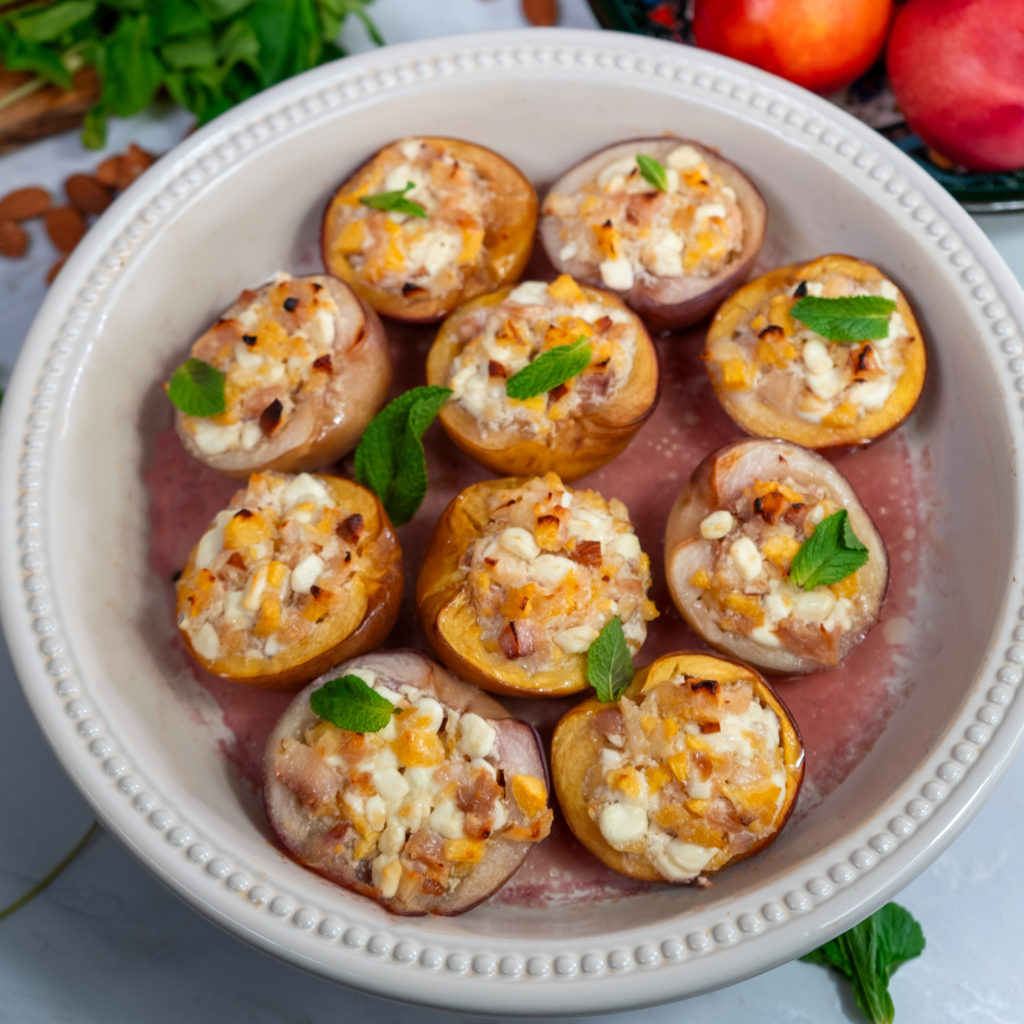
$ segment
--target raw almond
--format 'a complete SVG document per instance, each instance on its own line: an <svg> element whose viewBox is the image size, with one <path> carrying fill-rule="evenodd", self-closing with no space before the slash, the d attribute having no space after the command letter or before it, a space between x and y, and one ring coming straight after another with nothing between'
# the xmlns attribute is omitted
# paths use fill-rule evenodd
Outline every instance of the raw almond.
<svg viewBox="0 0 1024 1024"><path fill-rule="evenodd" d="M155 157L132 143L122 157L121 174L118 184L119 189L125 189L131 184L147 169L155 162Z"/></svg>
<svg viewBox="0 0 1024 1024"><path fill-rule="evenodd" d="M109 206L113 199L111 191L94 178L84 174L76 174L69 177L65 183L65 190L72 205L83 214L100 214Z"/></svg>
<svg viewBox="0 0 1024 1024"><path fill-rule="evenodd" d="M0 255L13 258L21 257L26 251L28 244L28 235L19 224L12 220L0 220Z"/></svg>
<svg viewBox="0 0 1024 1024"><path fill-rule="evenodd" d="M65 263L67 257L63 257L52 265L46 276L46 281L47 285L51 285Z"/></svg>
<svg viewBox="0 0 1024 1024"><path fill-rule="evenodd" d="M524 15L530 23L536 26L555 26L558 21L558 7L557 0L522 0L522 7Z"/></svg>
<svg viewBox="0 0 1024 1024"><path fill-rule="evenodd" d="M86 224L80 213L71 206L52 208L46 215L45 226L50 239L59 251L65 254L71 252L86 232Z"/></svg>
<svg viewBox="0 0 1024 1024"><path fill-rule="evenodd" d="M123 158L120 154L105 159L97 168L95 177L101 185L111 189L118 188L123 172L122 168Z"/></svg>
<svg viewBox="0 0 1024 1024"><path fill-rule="evenodd" d="M50 208L51 200L50 194L44 189L39 187L28 187L8 193L0 202L0 221L19 221L41 216Z"/></svg>

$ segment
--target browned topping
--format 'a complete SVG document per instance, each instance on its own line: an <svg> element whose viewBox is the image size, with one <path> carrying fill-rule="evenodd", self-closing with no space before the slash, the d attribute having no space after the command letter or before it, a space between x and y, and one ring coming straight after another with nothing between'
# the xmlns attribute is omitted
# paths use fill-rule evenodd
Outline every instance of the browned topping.
<svg viewBox="0 0 1024 1024"><path fill-rule="evenodd" d="M595 327L599 333L604 333L611 329L613 325L613 322L610 317L604 316L595 322Z"/></svg>
<svg viewBox="0 0 1024 1024"><path fill-rule="evenodd" d="M569 392L569 388L564 382L549 391L549 396L553 402L557 402Z"/></svg>
<svg viewBox="0 0 1024 1024"><path fill-rule="evenodd" d="M258 340L256 335L243 335L242 338L243 343L250 347L255 345Z"/></svg>
<svg viewBox="0 0 1024 1024"><path fill-rule="evenodd" d="M402 286L402 294L407 297L411 295L417 294L422 292L425 293L427 289L409 282L405 282Z"/></svg>
<svg viewBox="0 0 1024 1024"><path fill-rule="evenodd" d="M283 410L282 402L278 399L274 399L263 411L260 415L259 422L260 427L267 436L271 436L279 426Z"/></svg>
<svg viewBox="0 0 1024 1024"><path fill-rule="evenodd" d="M241 509L231 518L238 519L243 521L247 521L253 517L253 512L248 509Z"/></svg>
<svg viewBox="0 0 1024 1024"><path fill-rule="evenodd" d="M241 570L245 571L247 567L244 559L239 552L234 551L228 560L228 564Z"/></svg>
<svg viewBox="0 0 1024 1024"><path fill-rule="evenodd" d="M353 544L358 542L365 530L365 525L362 515L357 513L347 518L339 524L336 531L339 537L348 542Z"/></svg>
<svg viewBox="0 0 1024 1024"><path fill-rule="evenodd" d="M781 342L785 340L785 333L781 327L774 325L770 325L759 333L758 338L768 341L776 341Z"/></svg>
<svg viewBox="0 0 1024 1024"><path fill-rule="evenodd" d="M793 293L795 298L801 298L807 295L807 281L800 281Z"/></svg>
<svg viewBox="0 0 1024 1024"><path fill-rule="evenodd" d="M55 246L59 251L66 254L72 251L84 235L86 230L86 224L81 214L75 208L68 206L51 208L47 213L45 223L47 233Z"/></svg>
<svg viewBox="0 0 1024 1024"><path fill-rule="evenodd" d="M603 710L593 719L596 730L607 737L622 736L625 731L623 716L617 704Z"/></svg>
<svg viewBox="0 0 1024 1024"><path fill-rule="evenodd" d="M324 286L319 283L315 282L311 284L314 292L319 292Z"/></svg>
<svg viewBox="0 0 1024 1024"><path fill-rule="evenodd" d="M588 566L599 566L602 561L601 541L582 540L578 542L575 548L569 555L572 560L580 564Z"/></svg>
<svg viewBox="0 0 1024 1024"><path fill-rule="evenodd" d="M283 305L284 309L288 312L293 312L297 309L300 299L294 296L290 296L284 300Z"/></svg>
<svg viewBox="0 0 1024 1024"><path fill-rule="evenodd" d="M778 491L774 491L754 500L754 509L762 518L767 523L772 525L776 523L781 515L788 509L790 502Z"/></svg>
<svg viewBox="0 0 1024 1024"><path fill-rule="evenodd" d="M89 175L83 174L76 174L69 177L65 183L65 191L72 205L84 214L99 214L105 211L112 201L113 197L111 190Z"/></svg>
<svg viewBox="0 0 1024 1024"><path fill-rule="evenodd" d="M313 369L329 374L333 374L333 366L330 354L326 354L319 357L313 362Z"/></svg>
<svg viewBox="0 0 1024 1024"><path fill-rule="evenodd" d="M701 732L704 734L716 733L721 731L721 726L719 722L701 722L700 725Z"/></svg>
<svg viewBox="0 0 1024 1024"><path fill-rule="evenodd" d="M8 193L0 202L0 221L19 221L41 216L50 208L51 200L50 194L44 189L37 187L28 187Z"/></svg>
<svg viewBox="0 0 1024 1024"><path fill-rule="evenodd" d="M714 680L701 680L690 684L691 691L695 694L700 690L705 690L713 696L717 696L719 688L718 682Z"/></svg>
<svg viewBox="0 0 1024 1024"><path fill-rule="evenodd" d="M0 255L13 258L21 257L27 249L29 240L26 232L19 224L12 220L0 221Z"/></svg>
<svg viewBox="0 0 1024 1024"><path fill-rule="evenodd" d="M508 377L508 372L504 365L499 362L491 359L488 364L488 368L489 376L493 377L506 378Z"/></svg>

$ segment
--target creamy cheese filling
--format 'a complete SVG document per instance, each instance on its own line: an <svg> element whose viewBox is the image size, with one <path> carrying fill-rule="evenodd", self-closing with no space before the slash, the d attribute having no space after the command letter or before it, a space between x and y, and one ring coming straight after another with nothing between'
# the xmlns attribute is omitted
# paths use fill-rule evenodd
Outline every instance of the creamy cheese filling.
<svg viewBox="0 0 1024 1024"><path fill-rule="evenodd" d="M343 213L333 245L334 254L345 257L359 278L375 289L415 296L419 291L440 296L462 286L467 271L480 265L486 254L483 248L492 189L473 165L421 139L411 139L387 148L376 159L368 184L343 199ZM410 182L414 185L403 197L419 205L427 215L426 219L406 213L375 210L359 202L361 196L400 191Z"/></svg>
<svg viewBox="0 0 1024 1024"><path fill-rule="evenodd" d="M192 355L214 366L225 375L225 413L211 417L183 416L183 425L204 455L217 455L233 451L252 451L287 425L300 401L328 385L336 368L333 363L338 308L328 289L320 283L294 279L282 272L271 285L256 292L245 292L227 319L221 321L194 344Z"/></svg>
<svg viewBox="0 0 1024 1024"><path fill-rule="evenodd" d="M634 317L621 308L588 299L572 279L563 275L555 283L527 282L519 284L500 304L482 309L479 330L452 362L448 384L453 392L452 400L475 417L484 432L518 427L540 437L554 431L558 423L598 408L618 393L632 375L638 339L638 326ZM591 362L584 372L552 390L527 400L510 399L506 392L506 380L549 350L575 342L585 336L591 343Z"/></svg>
<svg viewBox="0 0 1024 1024"><path fill-rule="evenodd" d="M728 391L751 392L768 404L811 423L840 428L853 426L866 415L882 409L895 390L904 370L903 352L912 339L900 312L890 314L887 337L870 342L854 343L832 342L792 318L790 311L800 296L836 297L874 295L896 301L900 292L889 279L863 283L843 274L831 274L814 281L802 281L768 296L734 332L732 337L718 339L709 354L720 365L723 385Z"/></svg>
<svg viewBox="0 0 1024 1024"><path fill-rule="evenodd" d="M639 279L652 280L683 277L709 277L719 272L743 246L743 218L733 190L710 167L698 151L689 145L680 145L665 157L667 192L659 191L644 178L634 155L609 162L593 180L571 195L551 194L545 201L544 214L559 218L561 222L562 260L577 259L597 269L606 287L627 292Z"/></svg>
<svg viewBox="0 0 1024 1024"><path fill-rule="evenodd" d="M314 816L337 820L338 824L327 833L350 866L367 861L370 881L383 897L443 894L456 888L468 869L483 859L490 837L499 835L517 841L536 841L548 833L551 817L544 780L522 774L506 780L495 763L496 728L481 716L448 708L416 687L384 680L371 671L356 669L350 673L360 677L401 711L378 733L352 733L322 721L299 740L285 740L275 759L276 777L302 799ZM530 826L514 825L507 800L513 799Z"/></svg>
<svg viewBox="0 0 1024 1024"><path fill-rule="evenodd" d="M822 488L786 481L755 481L730 509L717 509L704 518L700 527L702 537L711 544L710 567L696 571L689 582L703 592L697 601L711 613L719 629L744 634L762 646L771 649L785 648L828 664L834 663L841 635L852 629L863 600L856 573L831 586L819 586L807 592L789 577L793 560L818 523L838 509Z"/></svg>
<svg viewBox="0 0 1024 1024"><path fill-rule="evenodd" d="M595 491L571 491L551 472L518 489L499 493L494 499L486 532L465 555L469 568L469 593L482 625L484 645L532 671L545 671L569 656L585 653L611 618L620 616L627 643L635 656L646 639L647 623L659 614L647 596L651 581L649 557L642 551L625 506L615 498L608 502Z"/></svg>
<svg viewBox="0 0 1024 1024"><path fill-rule="evenodd" d="M363 552L364 526L361 516L339 507L322 479L305 473L294 476L266 473L252 475L246 490L238 492L228 508L220 512L197 545L191 572L178 581L179 625L198 654L209 662L236 655L249 659L270 659L313 633L320 622L344 606L346 586L352 576L372 569L369 555Z"/></svg>
<svg viewBox="0 0 1024 1024"><path fill-rule="evenodd" d="M787 784L779 718L768 705L753 697L751 682L725 684L678 676L660 684L635 703L626 697L597 717L596 727L604 740L597 765L589 771L584 784L588 813L607 842L617 851L645 856L667 881L688 881L708 870L715 870L776 830L785 801Z"/></svg>

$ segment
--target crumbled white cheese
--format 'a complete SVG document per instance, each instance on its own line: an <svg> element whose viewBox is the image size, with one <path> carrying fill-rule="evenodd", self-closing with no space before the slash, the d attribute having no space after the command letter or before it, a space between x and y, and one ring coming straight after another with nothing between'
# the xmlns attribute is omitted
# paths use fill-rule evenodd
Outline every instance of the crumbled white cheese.
<svg viewBox="0 0 1024 1024"><path fill-rule="evenodd" d="M531 533L526 529L519 527L509 527L503 531L499 538L499 544L507 551L525 560L532 560L537 558L541 550Z"/></svg>
<svg viewBox="0 0 1024 1024"><path fill-rule="evenodd" d="M578 244L574 241L565 245L559 252L559 256L562 261L567 261L572 259L578 254Z"/></svg>
<svg viewBox="0 0 1024 1024"><path fill-rule="evenodd" d="M633 287L635 279L631 263L623 255L615 260L604 260L598 265L602 281L606 287L619 291L627 291Z"/></svg>
<svg viewBox="0 0 1024 1024"><path fill-rule="evenodd" d="M211 623L207 622L202 627L192 641L192 645L197 654L207 661L215 660L219 652L219 636Z"/></svg>
<svg viewBox="0 0 1024 1024"><path fill-rule="evenodd" d="M438 701L430 697L422 697L413 701L413 705L420 713L420 717L426 717L429 721L427 728L434 732L438 731L444 719L444 710Z"/></svg>
<svg viewBox="0 0 1024 1024"><path fill-rule="evenodd" d="M599 828L606 841L615 848L619 849L628 844L642 838L646 834L648 826L648 818L646 809L635 804L619 803L609 803L602 810L599 816Z"/></svg>
<svg viewBox="0 0 1024 1024"><path fill-rule="evenodd" d="M545 585L554 586L574 571L575 565L571 560L562 556L547 554L543 554L533 560L530 566L530 576L540 583Z"/></svg>
<svg viewBox="0 0 1024 1024"><path fill-rule="evenodd" d="M758 626L751 632L750 636L755 642L764 647L771 649L778 649L783 646L782 642L774 631L770 630L767 626Z"/></svg>
<svg viewBox="0 0 1024 1024"><path fill-rule="evenodd" d="M615 535L606 545L606 549L609 553L621 555L627 561L640 559L641 551L639 539L634 533L624 533Z"/></svg>
<svg viewBox="0 0 1024 1024"><path fill-rule="evenodd" d="M560 648L568 654L575 654L587 652L599 635L598 631L588 626L576 626L558 633L554 635L553 640Z"/></svg>
<svg viewBox="0 0 1024 1024"><path fill-rule="evenodd" d="M443 801L434 808L429 817L429 827L444 838L453 839L463 838L465 814L451 801Z"/></svg>
<svg viewBox="0 0 1024 1024"><path fill-rule="evenodd" d="M309 473L301 473L287 484L281 497L285 509L290 509L302 503L309 502L334 507L334 502L324 485L317 479Z"/></svg>
<svg viewBox="0 0 1024 1024"><path fill-rule="evenodd" d="M726 509L714 511L702 521L700 527L701 536L705 539L711 540L720 539L728 535L734 528L735 520L732 514Z"/></svg>
<svg viewBox="0 0 1024 1024"><path fill-rule="evenodd" d="M688 145L683 145L676 148L669 153L665 161L665 165L679 171L683 171L693 169L703 162L703 158L699 151Z"/></svg>
<svg viewBox="0 0 1024 1024"><path fill-rule="evenodd" d="M763 566L762 557L753 541L747 537L740 537L730 546L729 557L744 580L748 583L760 576Z"/></svg>
<svg viewBox="0 0 1024 1024"><path fill-rule="evenodd" d="M325 564L322 558L315 554L309 554L291 571L291 587L296 593L308 594L325 568Z"/></svg>
<svg viewBox="0 0 1024 1024"><path fill-rule="evenodd" d="M401 862L393 855L381 853L373 862L371 872L372 884L380 890L383 898L390 898L395 896L401 877Z"/></svg>
<svg viewBox="0 0 1024 1024"><path fill-rule="evenodd" d="M492 753L496 737L496 730L483 718L473 713L467 713L461 717L459 724L460 728L460 734L457 747L470 758L485 758Z"/></svg>
<svg viewBox="0 0 1024 1024"><path fill-rule="evenodd" d="M656 865L665 877L676 881L696 877L712 859L718 850L683 841L679 839L673 839L662 854L656 858Z"/></svg>
<svg viewBox="0 0 1024 1024"><path fill-rule="evenodd" d="M548 296L548 286L546 282L530 281L519 285L507 296L510 302L523 305L544 305Z"/></svg>
<svg viewBox="0 0 1024 1024"><path fill-rule="evenodd" d="M197 446L205 455L216 455L238 446L241 436L241 424L218 425L206 419L196 418L194 422L195 428L194 438Z"/></svg>
<svg viewBox="0 0 1024 1024"><path fill-rule="evenodd" d="M836 598L827 587L820 587L808 592L801 592L794 598L792 612L793 617L802 621L822 623L831 615L836 603Z"/></svg>
<svg viewBox="0 0 1024 1024"><path fill-rule="evenodd" d="M898 300L899 295L899 291L896 285L887 279L880 283L880 296L894 302Z"/></svg>
<svg viewBox="0 0 1024 1024"><path fill-rule="evenodd" d="M809 373L817 375L826 374L832 371L834 367L832 359L825 345L816 339L812 339L804 343L802 356Z"/></svg>
<svg viewBox="0 0 1024 1024"><path fill-rule="evenodd" d="M241 435L241 446L244 450L248 451L255 447L263 437L263 432L258 423L250 422L243 427Z"/></svg>

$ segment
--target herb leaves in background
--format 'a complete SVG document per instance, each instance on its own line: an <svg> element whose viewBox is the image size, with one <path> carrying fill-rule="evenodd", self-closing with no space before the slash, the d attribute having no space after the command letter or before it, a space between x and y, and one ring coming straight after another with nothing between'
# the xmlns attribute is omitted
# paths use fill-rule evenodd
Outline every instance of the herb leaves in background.
<svg viewBox="0 0 1024 1024"><path fill-rule="evenodd" d="M585 335L581 335L574 343L553 348L543 353L506 380L506 393L512 399L525 400L538 396L564 383L583 372L591 362L591 345Z"/></svg>
<svg viewBox="0 0 1024 1024"><path fill-rule="evenodd" d="M427 215L423 207L405 197L405 193L416 186L411 180L403 189L362 196L358 199L361 204L374 209L401 213L426 219Z"/></svg>
<svg viewBox="0 0 1024 1024"><path fill-rule="evenodd" d="M355 453L355 472L357 481L372 490L382 502L393 524L398 527L412 519L425 497L428 483L425 455L421 437L452 393L450 389L436 386L417 387L399 396L386 406L369 424Z"/></svg>
<svg viewBox="0 0 1024 1024"><path fill-rule="evenodd" d="M616 616L607 623L589 649L587 655L587 680L595 688L597 699L606 703L617 701L633 680L634 676L632 657L625 639L620 616Z"/></svg>
<svg viewBox="0 0 1024 1024"><path fill-rule="evenodd" d="M904 963L920 955L925 948L925 939L920 925L906 909L894 903L888 903L873 915L843 934L803 957L805 961L833 967L853 983L857 1004L873 1024L893 1024L894 1006L888 991L888 982L894 972Z"/></svg>
<svg viewBox="0 0 1024 1024"><path fill-rule="evenodd" d="M818 586L838 583L862 567L869 559L869 551L856 535L849 521L848 513L844 508L824 518L816 527L813 534L799 549L792 561L790 575L793 581L809 592Z"/></svg>
<svg viewBox="0 0 1024 1024"><path fill-rule="evenodd" d="M641 173L647 182L662 192L668 192L668 181L665 167L655 159L644 154L640 154L636 157Z"/></svg>
<svg viewBox="0 0 1024 1024"><path fill-rule="evenodd" d="M394 707L389 700L374 690L361 678L355 675L346 675L341 678L331 680L310 695L310 707L314 714L339 728L362 733L378 732L384 728L399 709Z"/></svg>
<svg viewBox="0 0 1024 1024"><path fill-rule="evenodd" d="M889 331L889 318L896 308L896 303L892 300L877 296L856 296L827 298L808 295L800 298L790 311L790 315L820 335L832 341L853 343L887 338Z"/></svg>
<svg viewBox="0 0 1024 1024"><path fill-rule="evenodd" d="M218 415L226 411L225 375L210 364L195 358L190 358L176 369L167 387L167 394L172 403L185 414L198 417L208 417Z"/></svg>
<svg viewBox="0 0 1024 1024"><path fill-rule="evenodd" d="M3 107L50 83L71 90L73 73L83 66L95 66L103 90L87 115L82 137L84 144L94 149L104 145L107 115L127 117L146 109L164 88L176 103L194 112L200 125L264 88L344 54L335 43L347 15L359 17L376 43L384 42L364 10L369 0L63 0L57 3L35 3L0 12L0 61L7 69L31 72L35 77L0 100Z"/></svg>

